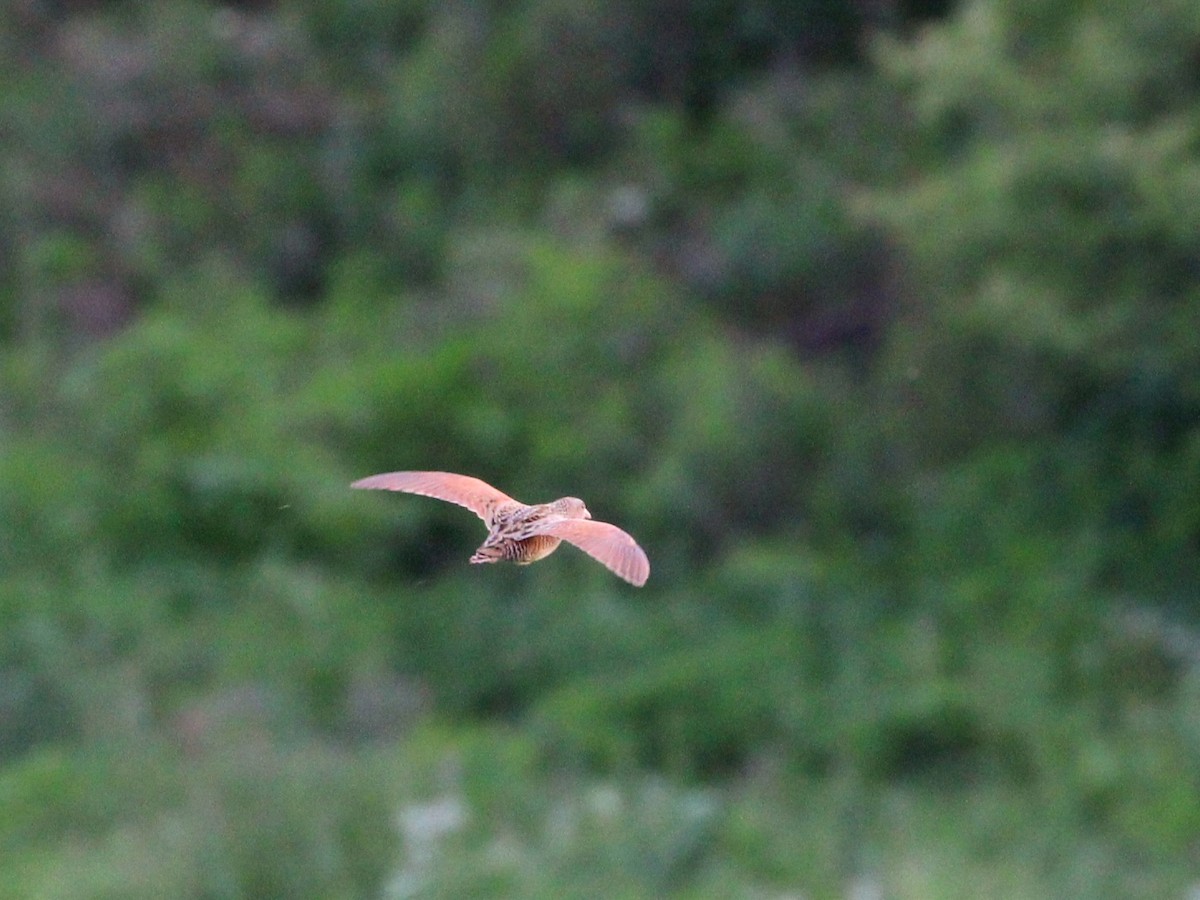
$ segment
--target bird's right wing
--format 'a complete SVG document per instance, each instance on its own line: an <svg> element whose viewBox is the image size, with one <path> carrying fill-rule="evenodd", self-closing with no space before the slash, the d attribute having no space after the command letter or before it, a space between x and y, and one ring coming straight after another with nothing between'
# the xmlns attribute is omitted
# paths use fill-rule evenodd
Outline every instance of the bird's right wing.
<svg viewBox="0 0 1200 900"><path fill-rule="evenodd" d="M536 533L557 537L574 545L604 565L617 575L635 586L643 586L648 579L650 567L646 554L630 535L618 527L608 523L587 519L552 518L544 520L534 529Z"/></svg>
<svg viewBox="0 0 1200 900"><path fill-rule="evenodd" d="M502 503L518 503L514 499L483 481L474 477L452 473L431 471L402 471L375 475L353 482L351 488L393 490L432 497L465 507L473 511L490 526L494 509Z"/></svg>

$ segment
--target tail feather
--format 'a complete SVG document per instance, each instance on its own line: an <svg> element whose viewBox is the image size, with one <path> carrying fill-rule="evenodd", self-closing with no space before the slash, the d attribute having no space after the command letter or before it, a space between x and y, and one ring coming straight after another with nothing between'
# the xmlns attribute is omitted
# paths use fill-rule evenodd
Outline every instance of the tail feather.
<svg viewBox="0 0 1200 900"><path fill-rule="evenodd" d="M469 562L474 564L495 563L504 559L504 555L502 549L498 546L482 546L476 550L470 558Z"/></svg>

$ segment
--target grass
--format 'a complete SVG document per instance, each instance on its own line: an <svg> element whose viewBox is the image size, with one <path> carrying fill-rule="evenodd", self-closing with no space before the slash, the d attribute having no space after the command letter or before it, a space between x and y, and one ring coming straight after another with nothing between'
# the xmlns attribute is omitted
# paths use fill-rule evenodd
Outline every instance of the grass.
<svg viewBox="0 0 1200 900"><path fill-rule="evenodd" d="M1046 802L1044 789L965 771L955 778L872 779L848 769L819 773L796 771L770 752L720 783L688 783L637 770L606 776L549 764L530 734L517 727L422 726L398 741L354 748L315 744L290 745L245 732L197 757L161 743L136 757L137 782L109 777L121 754L87 750L7 767L0 778L8 824L0 847L0 897L353 897L420 898L509 897L881 897L918 900L963 898L1182 897L1196 884L1189 853L1155 856L1094 812ZM72 802L53 802L65 783L76 792ZM78 809L89 804L110 814L87 818Z"/></svg>

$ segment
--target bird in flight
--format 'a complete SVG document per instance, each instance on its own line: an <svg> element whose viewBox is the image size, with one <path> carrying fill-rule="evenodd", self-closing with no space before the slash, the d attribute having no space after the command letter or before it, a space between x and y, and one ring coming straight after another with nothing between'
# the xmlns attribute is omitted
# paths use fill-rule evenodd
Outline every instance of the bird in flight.
<svg viewBox="0 0 1200 900"><path fill-rule="evenodd" d="M631 536L617 526L593 520L583 501L573 497L564 497L550 503L529 505L516 500L481 480L470 476L437 471L403 471L375 475L353 482L351 488L392 490L433 497L465 507L477 514L489 528L487 538L470 559L470 563L493 563L506 560L523 565L545 558L564 541L574 545L604 565L621 578L636 586L643 586L649 575L649 564L646 554Z"/></svg>

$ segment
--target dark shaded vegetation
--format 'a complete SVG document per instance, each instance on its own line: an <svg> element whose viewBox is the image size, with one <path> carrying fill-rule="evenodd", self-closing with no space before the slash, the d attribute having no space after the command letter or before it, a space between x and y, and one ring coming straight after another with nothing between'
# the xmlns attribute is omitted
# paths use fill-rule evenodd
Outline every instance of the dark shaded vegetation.
<svg viewBox="0 0 1200 900"><path fill-rule="evenodd" d="M17 3L0 11L0 897L813 896L1184 897L1200 880L1200 354L1200 14L1184 0L1148 9L1116 2L527 2ZM467 566L482 529L465 511L421 499L350 492L353 478L400 467L472 472L531 502L570 493L638 536L653 560L650 584L636 592L568 548L531 568Z"/></svg>

